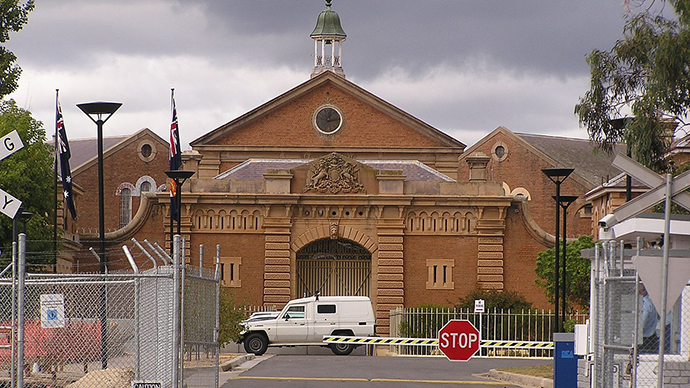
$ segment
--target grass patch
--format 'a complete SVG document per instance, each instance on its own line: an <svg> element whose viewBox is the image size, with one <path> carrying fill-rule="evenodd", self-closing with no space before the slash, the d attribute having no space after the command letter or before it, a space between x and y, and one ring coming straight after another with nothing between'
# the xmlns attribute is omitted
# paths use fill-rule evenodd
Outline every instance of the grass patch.
<svg viewBox="0 0 690 388"><path fill-rule="evenodd" d="M537 366L509 367L503 368L498 368L497 370L513 373L538 377L553 379L553 365L539 365Z"/></svg>

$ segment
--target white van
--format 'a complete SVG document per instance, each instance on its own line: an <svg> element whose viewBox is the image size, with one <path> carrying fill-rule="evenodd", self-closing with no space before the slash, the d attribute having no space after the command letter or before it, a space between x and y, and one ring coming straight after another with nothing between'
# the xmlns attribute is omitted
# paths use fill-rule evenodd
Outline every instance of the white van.
<svg viewBox="0 0 690 388"><path fill-rule="evenodd" d="M249 353L260 355L266 353L267 347L298 346L314 345L323 346L329 346L333 353L337 355L349 355L357 345L345 344L340 343L327 345L323 343L323 336L330 335L359 336L373 336L375 332L375 318L370 299L366 297L342 296L316 296L289 301L275 319L248 322L244 323L244 329L241 333L245 349Z"/></svg>

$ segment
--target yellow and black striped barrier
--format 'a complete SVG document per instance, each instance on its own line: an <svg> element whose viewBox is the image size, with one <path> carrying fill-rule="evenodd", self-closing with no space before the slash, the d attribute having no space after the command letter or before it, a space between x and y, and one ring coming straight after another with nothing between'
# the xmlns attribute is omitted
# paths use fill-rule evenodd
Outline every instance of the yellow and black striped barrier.
<svg viewBox="0 0 690 388"><path fill-rule="evenodd" d="M431 346L438 346L438 339L410 338L400 338L378 337L365 337L343 336L323 336L323 342L328 343L342 343L353 344L392 345L408 345Z"/></svg>
<svg viewBox="0 0 690 388"><path fill-rule="evenodd" d="M358 345L400 345L423 346L438 346L438 339L418 338L400 338L378 337L333 336L323 336L323 342L328 343L344 343ZM491 348L526 349L554 349L554 342L527 341L480 341L480 347Z"/></svg>

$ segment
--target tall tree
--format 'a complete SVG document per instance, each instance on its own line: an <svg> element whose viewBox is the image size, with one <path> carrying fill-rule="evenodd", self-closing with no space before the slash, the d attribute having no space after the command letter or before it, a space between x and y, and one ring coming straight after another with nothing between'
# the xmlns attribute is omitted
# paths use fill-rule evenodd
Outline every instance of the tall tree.
<svg viewBox="0 0 690 388"><path fill-rule="evenodd" d="M664 168L663 155L673 134L685 133L690 105L690 0L665 0L663 5L670 4L675 12L675 20L664 17L652 1L642 1L640 6L648 6L640 12L628 14L623 36L609 51L594 50L586 57L591 73L590 88L575 107L580 123L587 128L590 137L600 148L611 152L616 143L625 142L630 148L636 160L659 171ZM622 126L611 121L624 115L629 110L634 118Z"/></svg>
<svg viewBox="0 0 690 388"><path fill-rule="evenodd" d="M0 101L0 137L16 129L25 147L0 162L0 188L22 202L22 210L33 213L33 217L26 222L27 242L27 262L33 272L47 269L43 266L52 262L53 238L52 225L53 199L54 191L52 147L45 143L46 135L41 122L34 119L29 111L19 108L14 100ZM13 236L12 232L13 222L10 218L0 214L0 265L3 269L9 262L11 257ZM19 222L19 229L23 232L25 227L23 222Z"/></svg>
<svg viewBox="0 0 690 388"><path fill-rule="evenodd" d="M28 13L34 9L34 0L29 0L24 3L19 0L0 0L0 43L4 44L9 40L11 32L19 32L28 21ZM9 95L18 88L18 80L21 73L21 69L16 63L16 56L4 46L0 46L0 98Z"/></svg>
<svg viewBox="0 0 690 388"><path fill-rule="evenodd" d="M565 266L566 276L567 305L573 308L588 310L589 306L589 293L590 259L581 257L580 250L593 248L594 244L591 236L581 236L576 241L572 241L566 244L566 262ZM535 280L536 285L544 289L545 294L552 303L554 299L554 294L555 248L552 248L539 253L536 261L535 272L539 278Z"/></svg>

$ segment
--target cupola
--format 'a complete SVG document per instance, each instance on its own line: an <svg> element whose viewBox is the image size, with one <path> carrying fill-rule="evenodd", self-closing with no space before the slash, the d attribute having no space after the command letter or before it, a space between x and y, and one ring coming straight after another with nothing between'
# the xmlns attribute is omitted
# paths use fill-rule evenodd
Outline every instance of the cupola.
<svg viewBox="0 0 690 388"><path fill-rule="evenodd" d="M311 78L325 71L331 71L344 77L345 76L342 67L342 42L346 40L346 35L341 25L339 15L331 9L331 4L332 0L326 0L326 9L319 14L316 25L310 36L314 41L314 68Z"/></svg>

